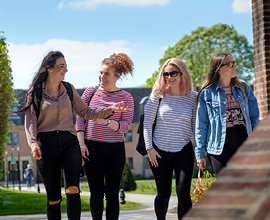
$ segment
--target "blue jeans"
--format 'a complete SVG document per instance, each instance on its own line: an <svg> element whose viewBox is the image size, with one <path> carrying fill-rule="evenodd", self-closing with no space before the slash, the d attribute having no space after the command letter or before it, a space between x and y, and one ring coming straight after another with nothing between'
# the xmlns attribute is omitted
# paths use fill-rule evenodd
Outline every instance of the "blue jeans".
<svg viewBox="0 0 270 220"><path fill-rule="evenodd" d="M31 188L32 182L32 176L28 176L27 178L26 176L26 181L28 189L29 188Z"/></svg>

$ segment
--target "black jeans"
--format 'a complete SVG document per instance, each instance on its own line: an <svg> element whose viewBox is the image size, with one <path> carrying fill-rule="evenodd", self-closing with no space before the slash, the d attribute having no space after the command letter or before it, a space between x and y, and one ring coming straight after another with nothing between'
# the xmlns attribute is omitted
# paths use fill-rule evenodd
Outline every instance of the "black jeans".
<svg viewBox="0 0 270 220"><path fill-rule="evenodd" d="M61 210L60 203L56 205L49 205L49 202L54 201L58 201L61 197L61 170L63 170L63 174L64 178L65 188L67 188L71 186L75 186L79 189L80 172L82 160L79 144L77 137L67 131L56 131L52 132L40 132L37 137L38 142L41 150L42 155L42 159L37 161L37 166L44 183L46 189L47 195L47 213L48 219L56 220L61 219ZM74 194L66 194L67 204L67 214L69 220L76 220L80 219L81 207L81 202L79 193Z"/></svg>
<svg viewBox="0 0 270 220"><path fill-rule="evenodd" d="M167 152L163 151L156 147L153 142L153 145L157 152L160 154L161 158L157 158L158 164L159 166L155 168L150 164L153 174L155 178L157 189L157 195L154 202L155 210L156 215L158 220L165 220L171 193L172 177L173 171L174 169L176 181L176 191L178 199L178 219L181 219L184 215L192 206L190 194L190 188L194 165L194 149L190 141L181 151L177 152Z"/></svg>
<svg viewBox="0 0 270 220"><path fill-rule="evenodd" d="M223 150L221 154L220 155L216 155L208 154L208 159L216 175L219 173L222 168L226 166L227 163L233 155L241 145L246 139L247 138L247 134L246 129L244 125L236 125L234 126L226 129L226 137Z"/></svg>
<svg viewBox="0 0 270 220"><path fill-rule="evenodd" d="M119 193L120 183L125 163L125 149L124 142L113 143L109 143L93 141L85 140L86 145L89 151L89 161L86 160L85 166L84 166L89 185L90 190L91 194L90 201L90 208L93 220L101 220L103 211L103 199L105 193L106 199L106 220L117 220L119 217Z"/></svg>

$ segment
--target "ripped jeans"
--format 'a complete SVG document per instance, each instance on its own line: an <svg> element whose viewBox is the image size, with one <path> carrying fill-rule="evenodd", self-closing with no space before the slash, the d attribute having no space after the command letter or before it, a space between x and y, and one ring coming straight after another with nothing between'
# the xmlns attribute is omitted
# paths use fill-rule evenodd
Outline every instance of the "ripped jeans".
<svg viewBox="0 0 270 220"><path fill-rule="evenodd" d="M79 185L80 173L82 161L81 153L77 137L72 134L68 131L54 131L52 132L40 132L37 137L38 143L40 147L42 155L42 159L37 161L37 166L44 183L46 189L47 195L47 216L49 220L61 220L61 209L60 202L54 205L48 204L51 202L61 201L61 171L63 172L65 188L66 189L70 187L76 187L77 193L66 193L67 205L67 215L69 220L79 220L81 213L81 202L79 192Z"/></svg>

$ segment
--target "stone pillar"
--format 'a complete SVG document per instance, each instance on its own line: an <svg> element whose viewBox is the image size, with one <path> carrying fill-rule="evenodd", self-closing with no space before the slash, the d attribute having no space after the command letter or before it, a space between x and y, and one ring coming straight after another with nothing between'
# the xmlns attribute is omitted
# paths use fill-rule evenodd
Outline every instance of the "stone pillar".
<svg viewBox="0 0 270 220"><path fill-rule="evenodd" d="M253 26L254 62L255 79L254 88L255 94L257 98L260 112L260 117L261 119L265 118L268 113L270 113L270 0L252 0L252 14Z"/></svg>

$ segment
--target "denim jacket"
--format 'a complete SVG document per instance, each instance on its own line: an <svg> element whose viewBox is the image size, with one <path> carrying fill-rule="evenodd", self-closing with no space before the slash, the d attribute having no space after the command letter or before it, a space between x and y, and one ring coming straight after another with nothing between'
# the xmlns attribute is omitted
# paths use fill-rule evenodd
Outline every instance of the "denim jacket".
<svg viewBox="0 0 270 220"><path fill-rule="evenodd" d="M195 151L196 159L205 158L204 148L208 154L220 155L222 153L225 141L226 133L226 106L225 91L220 85L218 79L213 85L201 91L198 102L197 111L195 134L195 138L196 144ZM232 87L232 91L234 96L238 101L245 120L246 129L249 136L252 131L258 124L260 122L259 117L259 111L257 101L255 96L251 88L244 82L242 82L244 87L247 98L247 100L245 99L241 90L239 86L235 82Z"/></svg>

